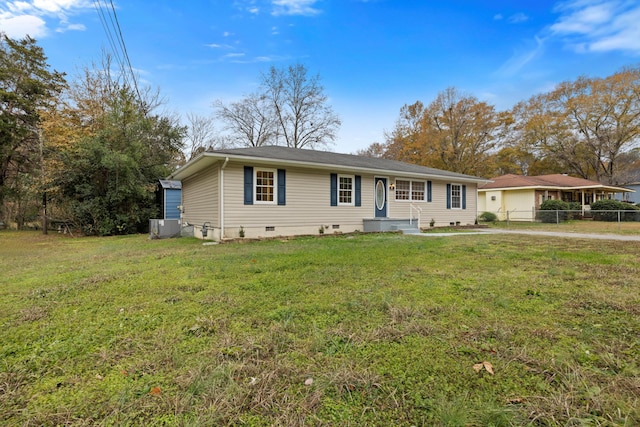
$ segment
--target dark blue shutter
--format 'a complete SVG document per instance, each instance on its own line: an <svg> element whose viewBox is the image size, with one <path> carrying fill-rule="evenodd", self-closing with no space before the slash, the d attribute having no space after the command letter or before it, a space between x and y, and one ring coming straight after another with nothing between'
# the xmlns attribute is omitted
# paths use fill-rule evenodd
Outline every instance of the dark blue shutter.
<svg viewBox="0 0 640 427"><path fill-rule="evenodd" d="M447 209L451 209L451 184L447 184L446 187L446 194L447 192L446 199L446 207Z"/></svg>
<svg viewBox="0 0 640 427"><path fill-rule="evenodd" d="M337 174L333 173L330 176L330 182L331 196L330 198L331 206L337 206L338 202L338 183Z"/></svg>
<svg viewBox="0 0 640 427"><path fill-rule="evenodd" d="M361 206L361 176L356 175L355 178L355 206Z"/></svg>
<svg viewBox="0 0 640 427"><path fill-rule="evenodd" d="M432 202L432 183L431 181L427 181L427 202Z"/></svg>
<svg viewBox="0 0 640 427"><path fill-rule="evenodd" d="M462 185L462 209L466 209L466 185Z"/></svg>
<svg viewBox="0 0 640 427"><path fill-rule="evenodd" d="M277 172L278 187L277 202L278 205L286 205L286 174L284 169L278 169Z"/></svg>
<svg viewBox="0 0 640 427"><path fill-rule="evenodd" d="M244 169L244 205L253 205L253 167L245 166Z"/></svg>

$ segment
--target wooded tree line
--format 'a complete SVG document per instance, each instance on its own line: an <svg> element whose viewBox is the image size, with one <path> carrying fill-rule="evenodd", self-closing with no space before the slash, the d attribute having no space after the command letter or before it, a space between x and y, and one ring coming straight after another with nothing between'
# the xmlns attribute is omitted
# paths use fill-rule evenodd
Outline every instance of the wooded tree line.
<svg viewBox="0 0 640 427"><path fill-rule="evenodd" d="M464 94L454 88L448 88L437 95L436 99L426 106L420 101L402 107L394 129L386 134L384 143L374 143L358 154L382 157L488 178L509 173L528 175L555 173L565 173L610 184L622 184L640 180L640 68L625 68L606 78L582 78L560 84L552 91L534 96L517 104L510 111L496 111L495 107L472 96Z"/></svg>
<svg viewBox="0 0 640 427"><path fill-rule="evenodd" d="M212 104L216 115L206 116L187 114L185 126L177 116L158 111L162 103L159 93L148 89L140 91L125 74L115 71L107 54L101 63L85 67L80 75L70 82L62 73L50 70L45 53L32 37L14 41L0 32L0 221L17 223L18 227L41 220L45 229L47 219L59 220L88 234L110 235L140 231L148 226L148 219L158 216L155 192L157 182L187 160L206 149L233 146L283 145L300 148L326 147L336 136L341 121L328 104L318 76L309 76L306 66L299 64L280 69L273 67L263 76L259 91L229 104L218 101Z"/></svg>
<svg viewBox="0 0 640 427"><path fill-rule="evenodd" d="M88 66L70 83L64 74L49 69L45 53L31 37L15 41L0 33L0 221L23 224L49 218L60 220L89 234L109 235L140 231L148 225L148 219L158 216L155 195L157 182L200 151L211 148L280 145L298 148L326 148L335 140L341 120L328 104L319 76L310 76L305 66L298 64L280 69L272 67L262 77L258 90L234 102L214 101L212 116L187 115L185 126L177 116L160 111L163 102L158 92L147 89L141 91L113 66L107 54L101 63ZM402 107L395 128L386 134L385 143L375 143L358 154L384 157L487 178L507 173L531 175L561 172L614 184L640 180L640 147L640 68L626 68L606 78L584 78L560 84L554 90L519 103L511 111L496 111L495 107L449 87L426 106L420 101Z"/></svg>
<svg viewBox="0 0 640 427"><path fill-rule="evenodd" d="M49 70L45 54L31 37L16 41L0 34L0 220L16 222L18 226L41 219L58 219L88 234L120 234L138 231L157 215L154 190L158 179L167 176L175 165L183 161L182 147L185 130L175 119L154 112L160 104L158 94L148 90L140 92L123 81L123 75L114 74L108 57L98 66L87 67L74 82L68 83L63 74Z"/></svg>

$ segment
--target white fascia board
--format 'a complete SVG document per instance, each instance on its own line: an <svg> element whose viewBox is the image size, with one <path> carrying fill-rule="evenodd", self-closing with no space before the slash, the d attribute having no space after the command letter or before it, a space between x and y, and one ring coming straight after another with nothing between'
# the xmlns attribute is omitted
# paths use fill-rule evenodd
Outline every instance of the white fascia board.
<svg viewBox="0 0 640 427"><path fill-rule="evenodd" d="M298 166L312 169L327 170L341 172L380 174L385 174L399 177L446 180L450 181L479 184L492 182L493 181L480 178L473 178L432 174L413 173L404 171L387 170L383 169L352 167L341 165L317 163L304 161L288 160L250 156L237 155L220 153L205 153L202 154L207 157L215 157L219 159L225 159L247 161L275 166L280 165Z"/></svg>

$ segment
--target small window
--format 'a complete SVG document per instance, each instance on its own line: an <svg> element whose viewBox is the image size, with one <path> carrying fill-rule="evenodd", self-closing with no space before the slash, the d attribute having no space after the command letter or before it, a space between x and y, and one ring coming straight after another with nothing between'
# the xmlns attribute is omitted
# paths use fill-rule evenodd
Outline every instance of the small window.
<svg viewBox="0 0 640 427"><path fill-rule="evenodd" d="M255 203L274 203L275 201L275 170L259 169L256 168L255 173Z"/></svg>
<svg viewBox="0 0 640 427"><path fill-rule="evenodd" d="M412 181L411 186L411 200L416 201L424 201L425 199L425 183L423 182L416 181Z"/></svg>
<svg viewBox="0 0 640 427"><path fill-rule="evenodd" d="M338 175L338 205L353 205L353 180L354 180L353 176Z"/></svg>
<svg viewBox="0 0 640 427"><path fill-rule="evenodd" d="M451 187L451 208L454 209L461 209L462 207L462 186L458 184L452 184Z"/></svg>
<svg viewBox="0 0 640 427"><path fill-rule="evenodd" d="M404 180L396 180L395 195L396 200L410 200L411 188L411 182Z"/></svg>
<svg viewBox="0 0 640 427"><path fill-rule="evenodd" d="M275 231L275 226L266 226L265 229L265 231L269 232L270 231Z"/></svg>

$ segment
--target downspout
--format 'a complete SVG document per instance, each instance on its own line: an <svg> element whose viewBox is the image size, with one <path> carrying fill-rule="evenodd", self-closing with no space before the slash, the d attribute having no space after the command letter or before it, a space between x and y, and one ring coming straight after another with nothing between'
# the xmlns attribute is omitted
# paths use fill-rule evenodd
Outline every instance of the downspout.
<svg viewBox="0 0 640 427"><path fill-rule="evenodd" d="M229 160L229 157L226 157L224 162L221 168L220 181L220 192L219 190L220 198L220 240L222 240L224 236L224 170Z"/></svg>

